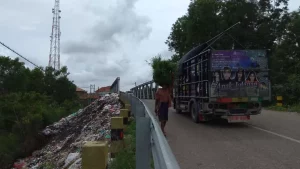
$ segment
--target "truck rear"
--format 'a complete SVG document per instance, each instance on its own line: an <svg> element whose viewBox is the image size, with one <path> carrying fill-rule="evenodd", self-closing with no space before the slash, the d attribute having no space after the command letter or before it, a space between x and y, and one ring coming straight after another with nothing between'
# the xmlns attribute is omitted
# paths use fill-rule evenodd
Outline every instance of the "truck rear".
<svg viewBox="0 0 300 169"><path fill-rule="evenodd" d="M178 63L178 71L174 85L174 107L177 112L190 112L194 122L206 121L211 120L214 118L224 118L228 120L228 122L244 122L250 120L250 116L260 114L262 107L262 101L271 101L271 85L269 79L268 59L266 50L211 50L202 45L194 49L185 55Z"/></svg>

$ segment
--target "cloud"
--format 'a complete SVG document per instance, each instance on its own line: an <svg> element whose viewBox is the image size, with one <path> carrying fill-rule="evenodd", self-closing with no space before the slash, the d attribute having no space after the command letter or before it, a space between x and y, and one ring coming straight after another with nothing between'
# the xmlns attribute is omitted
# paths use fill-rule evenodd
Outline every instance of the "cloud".
<svg viewBox="0 0 300 169"><path fill-rule="evenodd" d="M105 8L94 1L83 6L83 10L87 11L89 16L93 16L94 22L86 27L80 34L82 35L80 38L70 39L62 43L62 55L67 56L66 63L71 73L70 78L75 80L73 81L81 86L88 86L93 83L102 86L110 85L114 81L116 77L121 77L122 81L122 85L133 85L133 77L139 82L138 76L145 77L144 74L138 74L145 71L144 70L138 71L134 69L141 66L133 62L137 55L132 55L132 50L133 52L140 42L148 38L152 29L149 25L151 20L147 17L138 15L135 11L135 4L138 0L117 0L110 6ZM145 78L140 81L146 80Z"/></svg>
<svg viewBox="0 0 300 169"><path fill-rule="evenodd" d="M140 16L134 11L134 5L138 0L130 0L122 1L124 0L119 0L113 8L106 13L105 18L97 13L95 14L98 19L94 25L86 30L86 34L83 40L77 41L69 41L64 44L63 52L67 54L86 53L91 53L93 54L110 52L120 47L122 42L126 41L130 41L132 43L138 43L144 39L148 37L151 32L151 28L148 25L150 21L148 17ZM89 7L85 9L90 9Z"/></svg>
<svg viewBox="0 0 300 169"><path fill-rule="evenodd" d="M22 25L24 26L20 26L20 30L27 31L32 31L36 30L36 27L32 25Z"/></svg>

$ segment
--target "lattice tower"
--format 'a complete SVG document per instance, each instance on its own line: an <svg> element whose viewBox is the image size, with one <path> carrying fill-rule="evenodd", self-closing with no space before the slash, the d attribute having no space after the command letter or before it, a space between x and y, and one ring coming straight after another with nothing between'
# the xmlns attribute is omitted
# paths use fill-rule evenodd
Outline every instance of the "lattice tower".
<svg viewBox="0 0 300 169"><path fill-rule="evenodd" d="M61 20L60 12L61 14L60 5L60 0L55 0L55 4L53 10L52 8L53 18L52 29L50 39L50 47L49 60L49 64L48 66L52 67L56 70L59 70L60 68L60 38L61 34L60 29L60 18Z"/></svg>

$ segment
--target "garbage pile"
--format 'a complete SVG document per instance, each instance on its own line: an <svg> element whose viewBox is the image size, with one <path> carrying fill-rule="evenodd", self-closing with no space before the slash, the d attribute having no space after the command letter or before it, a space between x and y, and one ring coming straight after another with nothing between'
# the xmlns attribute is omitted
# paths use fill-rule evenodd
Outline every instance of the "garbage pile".
<svg viewBox="0 0 300 169"><path fill-rule="evenodd" d="M88 141L110 140L110 118L120 114L120 106L118 94L113 93L109 95L108 94L101 98L96 100L88 106L83 109L78 110L77 112L70 115L53 124L46 127L46 128L40 133L51 140L40 150L33 152L31 157L20 160L14 164L14 169L26 168L31 169L53 168L62 169L77 169L81 168L81 160L80 155L82 146Z"/></svg>

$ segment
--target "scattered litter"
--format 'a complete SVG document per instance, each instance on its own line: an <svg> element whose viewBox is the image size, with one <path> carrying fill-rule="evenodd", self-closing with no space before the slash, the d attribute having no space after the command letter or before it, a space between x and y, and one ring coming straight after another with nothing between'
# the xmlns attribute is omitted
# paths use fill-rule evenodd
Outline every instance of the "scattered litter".
<svg viewBox="0 0 300 169"><path fill-rule="evenodd" d="M32 156L18 161L14 163L14 169L20 169L24 168L33 169L38 169L42 165L50 165L57 169L63 168L74 169L81 169L81 147L88 141L110 140L110 118L119 115L121 105L119 102L118 94L113 93L111 94L107 94L103 97L94 101L88 106L75 112L68 116L61 119L53 124L46 127L41 133L43 135L47 138L48 143L43 148L32 153Z"/></svg>
<svg viewBox="0 0 300 169"><path fill-rule="evenodd" d="M79 156L79 153L70 153L65 161L65 163L63 168L65 168L69 165L70 165L71 162L77 160Z"/></svg>

